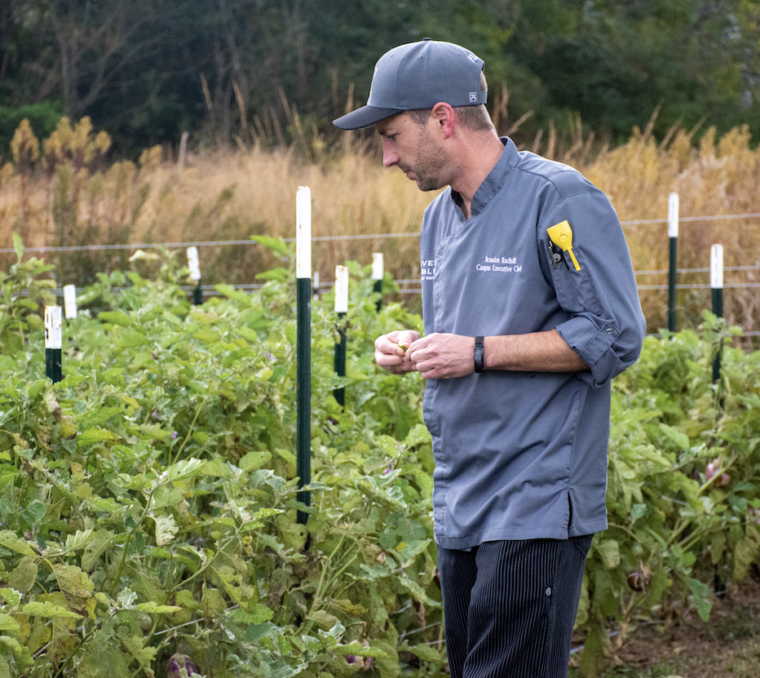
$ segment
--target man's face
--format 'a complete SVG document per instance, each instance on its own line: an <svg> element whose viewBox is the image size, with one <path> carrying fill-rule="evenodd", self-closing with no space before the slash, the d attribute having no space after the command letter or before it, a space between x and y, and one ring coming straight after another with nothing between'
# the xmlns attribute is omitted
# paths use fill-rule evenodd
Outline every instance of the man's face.
<svg viewBox="0 0 760 678"><path fill-rule="evenodd" d="M418 124L405 112L378 122L375 127L383 139L383 164L387 167L398 166L409 179L416 181L419 189L423 191L438 190L449 183L442 177L445 161L444 153L430 127L436 123L431 116L424 124Z"/></svg>

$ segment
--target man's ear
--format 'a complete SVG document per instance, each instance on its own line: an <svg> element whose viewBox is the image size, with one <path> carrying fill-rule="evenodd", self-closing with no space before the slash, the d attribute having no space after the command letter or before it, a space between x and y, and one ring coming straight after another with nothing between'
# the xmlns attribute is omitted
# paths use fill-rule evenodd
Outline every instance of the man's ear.
<svg viewBox="0 0 760 678"><path fill-rule="evenodd" d="M444 139L450 138L453 134L456 123L456 114L454 109L449 103L439 102L432 109L431 114L442 134Z"/></svg>

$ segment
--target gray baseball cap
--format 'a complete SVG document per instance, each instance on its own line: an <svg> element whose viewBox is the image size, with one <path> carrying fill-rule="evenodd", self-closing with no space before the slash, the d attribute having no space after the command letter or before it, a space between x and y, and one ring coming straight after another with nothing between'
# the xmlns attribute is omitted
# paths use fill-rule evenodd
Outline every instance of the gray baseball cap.
<svg viewBox="0 0 760 678"><path fill-rule="evenodd" d="M370 126L381 120L407 110L432 109L436 103L443 102L455 107L486 104L487 92L480 90L480 77L484 67L484 62L468 50L455 44L426 39L419 42L399 46L384 54L376 64L367 105L333 121L336 126L347 131Z"/></svg>

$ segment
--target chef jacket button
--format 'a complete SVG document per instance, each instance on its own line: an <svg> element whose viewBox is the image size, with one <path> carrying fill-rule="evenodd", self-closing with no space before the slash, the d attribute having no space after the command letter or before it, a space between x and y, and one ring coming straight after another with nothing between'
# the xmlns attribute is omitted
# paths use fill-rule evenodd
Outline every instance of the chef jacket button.
<svg viewBox="0 0 760 678"><path fill-rule="evenodd" d="M545 592L547 597L550 596L551 596L552 591L551 587L547 587Z"/></svg>

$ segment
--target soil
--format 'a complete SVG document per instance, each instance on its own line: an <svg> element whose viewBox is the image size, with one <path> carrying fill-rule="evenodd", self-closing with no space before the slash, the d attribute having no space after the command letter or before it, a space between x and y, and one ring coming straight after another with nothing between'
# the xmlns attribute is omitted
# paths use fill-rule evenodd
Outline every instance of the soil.
<svg viewBox="0 0 760 678"><path fill-rule="evenodd" d="M710 620L705 624L693 610L669 624L650 624L641 626L628 636L621 647L616 647L612 663L602 678L760 678L760 582L749 580L732 589L724 596L714 599ZM574 656L572 664L577 665L579 657Z"/></svg>

